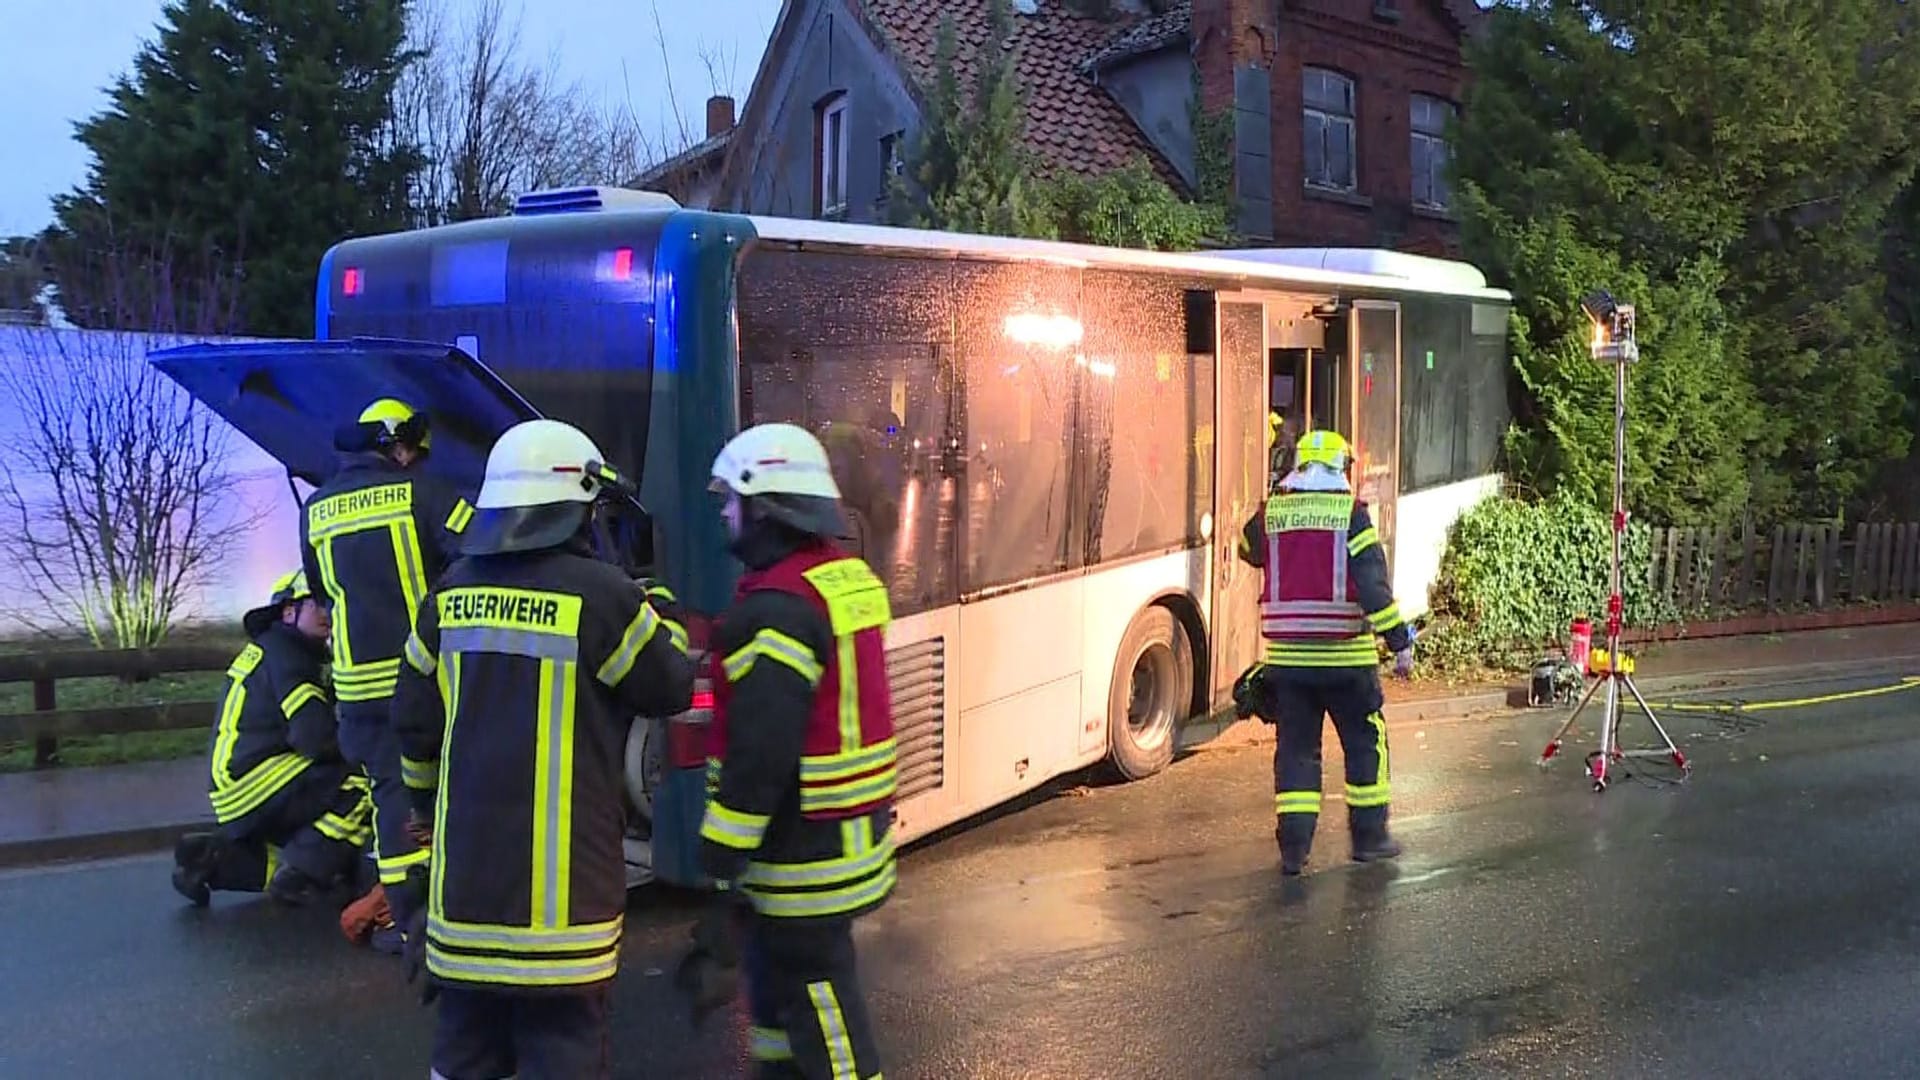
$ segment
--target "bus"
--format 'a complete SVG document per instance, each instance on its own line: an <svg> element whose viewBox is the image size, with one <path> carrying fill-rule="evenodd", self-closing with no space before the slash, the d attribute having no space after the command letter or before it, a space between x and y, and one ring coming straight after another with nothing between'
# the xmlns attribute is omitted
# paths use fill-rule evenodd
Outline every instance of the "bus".
<svg viewBox="0 0 1920 1080"><path fill-rule="evenodd" d="M331 431L376 397L400 397L429 412L435 440L428 464L471 496L494 437L518 420L547 415L580 425L638 485L638 504L612 516L601 536L610 558L670 583L689 612L698 649L739 574L706 482L717 449L744 425L789 420L821 435L848 508L846 545L886 579L895 617L886 635L900 767L894 826L903 844L1003 803L1051 779L1104 762L1129 781L1154 775L1171 762L1188 721L1225 708L1236 677L1258 657L1257 572L1236 559L1236 533L1269 493L1268 413L1278 413L1289 439L1308 426L1337 428L1357 446L1356 486L1373 508L1406 613L1420 615L1452 519L1500 485L1494 456L1507 420L1505 340L1510 297L1468 265L1376 250L1288 249L1175 254L689 210L658 194L588 187L526 194L503 217L343 241L320 262L315 340L192 346L152 354L154 364L310 486L332 470ZM628 746L632 879L695 886L709 696L702 688L686 715L636 722Z"/></svg>

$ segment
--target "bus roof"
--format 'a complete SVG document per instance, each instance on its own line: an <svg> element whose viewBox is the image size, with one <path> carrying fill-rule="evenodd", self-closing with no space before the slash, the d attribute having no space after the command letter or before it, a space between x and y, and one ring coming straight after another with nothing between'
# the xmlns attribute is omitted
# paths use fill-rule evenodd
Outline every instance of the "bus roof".
<svg viewBox="0 0 1920 1080"><path fill-rule="evenodd" d="M1033 259L1074 266L1166 271L1229 279L1256 288L1263 286L1426 293L1508 303L1513 298L1508 291L1489 287L1483 272L1467 263L1380 249L1352 248L1261 248L1187 252L1159 252L1037 240L768 216L748 216L758 237L775 242L822 244L872 250ZM580 188L522 194L512 215L341 241L323 262L323 269L337 251L420 242L431 244L456 237L501 237L525 231L592 232L596 222L723 212L684 210L668 195L608 188Z"/></svg>
<svg viewBox="0 0 1920 1080"><path fill-rule="evenodd" d="M760 239L981 256L1016 256L1083 266L1162 270L1239 278L1251 285L1265 284L1422 292L1510 303L1510 292L1489 287L1483 274L1471 264L1379 249L1325 248L1238 249L1213 252L1159 252L1025 239L753 215L750 219Z"/></svg>

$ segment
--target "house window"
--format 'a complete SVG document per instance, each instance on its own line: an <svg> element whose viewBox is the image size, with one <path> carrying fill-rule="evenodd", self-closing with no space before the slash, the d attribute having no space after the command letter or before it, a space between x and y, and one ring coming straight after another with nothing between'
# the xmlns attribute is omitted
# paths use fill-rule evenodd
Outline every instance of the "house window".
<svg viewBox="0 0 1920 1080"><path fill-rule="evenodd" d="M1447 124L1456 111L1453 104L1437 97L1415 94L1411 100L1411 129L1412 198L1415 205L1427 209L1445 210L1451 207L1451 195L1447 173L1451 150L1446 140Z"/></svg>
<svg viewBox="0 0 1920 1080"><path fill-rule="evenodd" d="M887 178L904 175L906 170L904 156L904 131L896 131L883 137L880 141L880 159L883 177Z"/></svg>
<svg viewBox="0 0 1920 1080"><path fill-rule="evenodd" d="M1308 67L1304 73L1304 179L1308 187L1352 193L1357 187L1355 163L1355 93L1353 80L1334 71Z"/></svg>
<svg viewBox="0 0 1920 1080"><path fill-rule="evenodd" d="M841 92L819 106L817 209L821 217L844 213L847 200L847 96Z"/></svg>

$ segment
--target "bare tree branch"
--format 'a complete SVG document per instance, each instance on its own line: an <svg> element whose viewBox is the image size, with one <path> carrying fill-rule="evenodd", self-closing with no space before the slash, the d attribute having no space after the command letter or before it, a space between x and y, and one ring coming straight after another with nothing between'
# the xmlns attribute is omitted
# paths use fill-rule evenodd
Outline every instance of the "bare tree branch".
<svg viewBox="0 0 1920 1080"><path fill-rule="evenodd" d="M520 12L508 13L503 0L481 0L465 20L452 20L441 5L451 0L421 4L411 47L423 55L409 70L396 103L403 127L429 162L416 180L415 201L418 224L429 225L496 215L508 209L515 194L528 190L573 185L626 183L646 166L649 148L629 110L605 107L576 82L564 81L557 53L536 68L523 57Z"/></svg>
<svg viewBox="0 0 1920 1080"><path fill-rule="evenodd" d="M145 647L163 640L192 590L203 584L231 545L259 520L236 495L238 478L229 470L230 429L146 362L148 349L230 333L238 323L238 281L229 273L207 281L175 281L185 274L171 249L135 250L96 254L96 304L107 306L110 325L150 327L159 337L122 330L6 329L9 363L0 367L0 399L10 405L18 426L0 436L0 532L12 547L20 586L35 600L35 610L15 613L21 623L39 632L80 631L98 646Z"/></svg>
<svg viewBox="0 0 1920 1080"><path fill-rule="evenodd" d="M679 102L673 81L670 50L666 38L657 0L650 0L650 10L655 33L655 39L661 58L662 72L667 92L667 103L678 126L678 138L681 148L690 147L698 141L694 138L685 113Z"/></svg>

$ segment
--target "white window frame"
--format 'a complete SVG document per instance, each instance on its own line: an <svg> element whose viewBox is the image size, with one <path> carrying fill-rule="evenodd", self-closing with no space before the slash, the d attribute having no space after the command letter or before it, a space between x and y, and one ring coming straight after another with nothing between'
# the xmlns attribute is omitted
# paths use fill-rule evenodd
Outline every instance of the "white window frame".
<svg viewBox="0 0 1920 1080"><path fill-rule="evenodd" d="M1308 188L1354 194L1358 186L1357 88L1354 78L1335 70L1309 66L1303 69L1303 177ZM1317 129L1322 140L1321 159L1323 165L1331 160L1327 138L1332 132L1343 131L1345 136L1347 173L1345 177L1317 177L1308 172L1307 158L1304 153L1305 140L1313 137ZM1334 112L1328 103L1333 96L1344 96L1344 112ZM1321 91L1338 88L1341 94L1315 93L1314 81L1321 80Z"/></svg>
<svg viewBox="0 0 1920 1080"><path fill-rule="evenodd" d="M818 170L820 213L822 217L843 214L847 208L848 166L848 94L842 93L825 104L820 111L820 136ZM834 179L838 179L838 191L834 187Z"/></svg>
<svg viewBox="0 0 1920 1080"><path fill-rule="evenodd" d="M906 135L903 128L883 136L881 140L883 173L886 177L905 176L905 170Z"/></svg>
<svg viewBox="0 0 1920 1080"><path fill-rule="evenodd" d="M1457 106L1449 100L1433 95L1415 93L1410 96L1409 114L1411 131L1410 144L1411 197L1414 205L1423 209L1445 211L1452 209L1452 193L1444 171L1451 159L1451 146L1446 137L1446 125L1457 113Z"/></svg>

